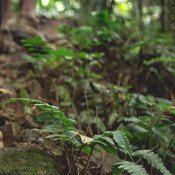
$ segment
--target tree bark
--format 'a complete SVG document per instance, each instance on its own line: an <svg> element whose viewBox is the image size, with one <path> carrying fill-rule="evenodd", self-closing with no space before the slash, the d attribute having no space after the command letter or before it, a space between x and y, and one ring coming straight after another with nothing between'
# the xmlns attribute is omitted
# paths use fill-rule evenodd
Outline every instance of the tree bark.
<svg viewBox="0 0 175 175"><path fill-rule="evenodd" d="M164 28L165 26L165 31L175 32L175 0L165 0L165 13L164 17L165 15L164 22L165 20L164 26L165 24Z"/></svg>
<svg viewBox="0 0 175 175"><path fill-rule="evenodd" d="M115 5L115 0L112 0L110 4L109 11L111 13L112 13L114 5Z"/></svg>
<svg viewBox="0 0 175 175"><path fill-rule="evenodd" d="M138 0L138 8L139 22L139 27L141 32L144 28L143 21L143 10L142 12L143 6L143 2L142 1L144 0Z"/></svg>
<svg viewBox="0 0 175 175"><path fill-rule="evenodd" d="M165 0L161 0L161 14L160 19L161 27L161 31L164 32L165 30Z"/></svg>
<svg viewBox="0 0 175 175"><path fill-rule="evenodd" d="M3 14L3 0L0 0L0 26L1 26Z"/></svg>

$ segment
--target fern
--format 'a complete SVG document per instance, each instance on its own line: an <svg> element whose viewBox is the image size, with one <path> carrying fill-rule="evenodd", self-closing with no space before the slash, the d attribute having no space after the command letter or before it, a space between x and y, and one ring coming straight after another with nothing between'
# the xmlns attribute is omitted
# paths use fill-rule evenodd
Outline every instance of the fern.
<svg viewBox="0 0 175 175"><path fill-rule="evenodd" d="M164 165L161 158L156 154L153 152L149 150L139 150L133 153L133 155L137 157L142 157L150 164L151 164L152 167L154 167L162 173L162 174L167 175L172 175L167 169Z"/></svg>
<svg viewBox="0 0 175 175"><path fill-rule="evenodd" d="M113 138L116 143L117 143L121 150L123 152L130 155L130 158L132 154L130 153L132 152L131 149L131 145L129 141L125 132L123 131L119 131L121 130L113 132Z"/></svg>
<svg viewBox="0 0 175 175"><path fill-rule="evenodd" d="M43 128L42 128L44 132L48 134L49 135L45 138L49 138L53 140L59 140L63 142L69 142L75 144L73 145L78 145L80 144L79 139L80 138L76 137L78 134L75 127L76 121L69 118L65 116L65 114L61 111L60 111L58 107L51 105L48 104L41 101L36 100L32 100L28 98L12 98L7 101L6 102L5 104L11 103L18 102L18 101L26 104L27 103L32 104L38 108L39 108L40 113L38 117L37 116L37 121L41 122L44 124Z"/></svg>
<svg viewBox="0 0 175 175"><path fill-rule="evenodd" d="M94 139L97 140L103 140L107 142L108 144L113 145L114 145L114 141L109 137L105 136L103 134L101 135L95 136Z"/></svg>
<svg viewBox="0 0 175 175"><path fill-rule="evenodd" d="M122 169L122 170L127 172L128 173L132 175L149 175L143 167L142 165L139 165L133 162L127 161L121 161L113 164L113 168Z"/></svg>
<svg viewBox="0 0 175 175"><path fill-rule="evenodd" d="M92 140L91 145L95 146L96 145L98 144L100 146L105 150L110 153L114 155L117 155L117 149L113 140L111 137L106 135L106 133L105 133L101 135L98 135L94 136L93 141ZM113 132L108 132L111 133Z"/></svg>
<svg viewBox="0 0 175 175"><path fill-rule="evenodd" d="M120 151L131 157L132 157L132 155L131 146L126 134L124 131L119 130L117 131L107 131L102 134L103 135L98 135L94 136L93 141L91 143L92 145L96 145L97 144L107 151L115 155L117 155L117 151L119 147Z"/></svg>
<svg viewBox="0 0 175 175"><path fill-rule="evenodd" d="M32 104L39 108L40 114L38 120L44 124L43 131L47 134L46 138L53 140L53 141L58 140L64 143L70 143L77 148L86 146L90 150L89 154L90 156L97 145L108 152L117 157L120 161L113 164L114 170L114 174L121 174L121 171L125 171L132 175L148 175L148 174L142 165L138 165L137 163L128 161L127 162L128 154L133 162L132 156L133 156L145 159L151 166L151 167L155 168L160 171L164 175L172 175L166 168L163 163L161 158L150 150L141 150L132 152L131 145L128 139L129 132L121 130L113 131L107 131L100 135L97 135L87 143L84 144L80 136L75 127L76 121L66 117L64 113L58 109L59 108L40 101L20 98L18 99L11 99L1 105L19 101L30 106ZM122 161L123 157L120 157L119 151L126 154L126 160Z"/></svg>

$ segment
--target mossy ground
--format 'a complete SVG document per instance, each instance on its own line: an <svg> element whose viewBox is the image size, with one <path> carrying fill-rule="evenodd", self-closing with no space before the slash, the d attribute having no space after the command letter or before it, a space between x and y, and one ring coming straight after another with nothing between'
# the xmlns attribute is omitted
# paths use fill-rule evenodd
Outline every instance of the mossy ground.
<svg viewBox="0 0 175 175"><path fill-rule="evenodd" d="M2 152L1 150L0 155L0 175L59 175L59 174L55 166L54 160L48 155L37 149L26 149L28 150L22 149L23 150L17 149L9 149L9 150Z"/></svg>

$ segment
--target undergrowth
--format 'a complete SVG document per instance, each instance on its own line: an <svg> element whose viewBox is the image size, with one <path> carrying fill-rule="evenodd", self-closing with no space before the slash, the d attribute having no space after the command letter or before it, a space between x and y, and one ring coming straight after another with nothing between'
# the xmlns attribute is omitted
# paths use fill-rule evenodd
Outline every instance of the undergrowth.
<svg viewBox="0 0 175 175"><path fill-rule="evenodd" d="M132 137L128 130L124 130L118 129L114 131L106 131L99 135L96 135L92 138L85 137L78 132L76 128L76 121L70 118L66 117L64 113L57 107L40 101L20 98L22 99L9 99L6 104L10 103L15 102L29 103L35 106L39 109L39 114L36 121L43 123L42 131L47 134L45 138L51 140L55 142L59 141L62 146L61 150L63 151L63 154L69 156L64 159L70 158L71 164L68 168L70 174L85 174L90 167L89 166L90 159L93 155L93 154L97 149L102 151L105 150L116 158L112 166L113 174L115 175L123 174L124 171L132 175L148 175L157 170L162 174L167 175L171 175L170 171L165 167L163 163L161 158L151 150L142 150L134 149L132 144L130 143L129 138ZM83 169L80 171L78 164L81 151L87 154L86 162ZM150 165L149 169L146 164Z"/></svg>
<svg viewBox="0 0 175 175"><path fill-rule="evenodd" d="M42 71L50 68L52 77L48 75L48 79L54 79L56 83L54 87L59 105L70 118L68 118L56 107L41 102L31 101L35 105L40 108L41 114L38 119L44 124L43 130L48 134L47 138L61 142L65 149L64 155L69 157L71 164L70 171L78 171L77 164L79 157L79 152L86 152L88 158L81 174L85 174L88 168L90 158L99 146L116 157L113 167L114 174L121 174L125 171L130 174L171 174L163 165L162 160L171 172L174 174L175 170L174 166L175 158L173 153L175 149L174 144L174 134L175 130L174 119L174 110L173 103L169 100L161 98L166 97L171 98L173 90L175 86L174 77L174 64L173 43L171 35L162 33L150 35L146 32L142 36L134 26L135 22L130 19L125 19L116 15L110 15L107 11L94 13L85 23L75 27L65 25L58 28L58 32L64 34L62 45L56 46L38 37L33 38L23 41L23 45L27 49L28 54L25 58L28 62L32 63L37 71ZM78 133L76 128L87 133L90 139L84 142L82 139L82 135ZM132 137L128 140L129 133L132 133Z"/></svg>

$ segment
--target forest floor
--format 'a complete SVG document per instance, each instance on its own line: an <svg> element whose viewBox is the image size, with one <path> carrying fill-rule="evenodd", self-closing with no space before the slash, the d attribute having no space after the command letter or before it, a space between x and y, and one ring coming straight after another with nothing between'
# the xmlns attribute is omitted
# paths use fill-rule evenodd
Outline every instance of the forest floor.
<svg viewBox="0 0 175 175"><path fill-rule="evenodd" d="M27 90L28 94L30 98L39 100L47 102L53 104L57 105L57 94L55 90L55 79L52 74L49 70L44 71L40 71L36 70L32 65L28 63L23 59L27 52L23 46L19 45L17 41L10 39L16 37L13 35L18 35L18 33L9 35L6 41L6 45L5 52L1 48L0 61L0 103L10 98L23 97L21 93L23 89ZM17 147L21 145L34 145L40 148L44 148L42 144L38 144L37 140L41 135L32 131L33 128L39 128L39 126L30 115L26 114L22 105L18 104L13 104L4 107L0 107L0 130L3 135L4 148L10 148ZM56 19L54 20L47 20L43 23L39 24L38 29L39 33L52 43L59 41L59 37L60 37L56 31L57 27L65 22L70 22L65 20ZM110 155L106 154L102 156L105 157L104 163L100 161L92 161L93 165L92 174L110 174L111 164L112 159ZM101 168L102 163L106 164ZM19 32L23 32L21 28ZM97 156L97 160L100 158ZM60 174L64 174L64 171ZM4 36L1 38L5 39ZM61 163L64 164L64 162Z"/></svg>
<svg viewBox="0 0 175 175"><path fill-rule="evenodd" d="M175 85L174 77L165 69L161 63L155 64L150 67L144 64L140 58L145 58L145 60L156 57L149 54L149 49L142 53L138 53L135 60L124 60L123 53L116 53L127 44L125 40L110 42L106 45L101 45L93 48L92 54L88 49L81 49L75 45L75 52L86 53L84 57L95 54L103 52L105 56L99 61L91 58L73 62L66 63L70 60L64 58L64 65L60 60L61 67L54 69L46 65L41 68L33 62L26 61L25 57L31 54L29 52L20 41L24 39L38 35L46 39L51 47L58 48L65 44L69 49L69 40L66 40L57 30L58 26L65 24L72 26L76 26L75 21L68 19L49 19L41 17L37 27L29 26L20 27L16 26L14 22L11 23L12 28L0 36L0 129L3 135L4 148L15 148L21 146L32 146L46 150L47 153L53 153L52 149L55 145L51 142L45 144L43 133L40 132L42 127L36 120L36 108L22 104L14 103L5 106L1 105L7 100L11 98L25 98L36 99L52 105L58 106L64 111L65 115L72 114L73 119L77 120L77 129L80 134L88 136L90 139L95 135L101 134L104 130L111 131L118 129L120 125L125 125L121 121L119 116L139 116L144 114L141 107L147 103L146 98L148 94L152 95L150 99L154 97L166 98L173 101L175 97L174 89ZM111 168L113 157L107 153L103 152L93 156L89 160L89 167L86 174L95 175L112 175ZM71 162L61 155L59 160L56 162L62 175L66 175L69 170ZM86 169L86 163L88 157L85 153L80 153L80 161L77 163L81 170ZM141 100L140 107L135 108L137 101ZM98 116L98 127L94 122ZM42 51L37 48L35 51L40 51L42 56ZM141 94L140 99L135 96ZM92 118L92 126L89 120ZM98 76L103 78L98 80ZM59 94L59 90L63 92ZM75 74L76 70L79 73ZM118 47L117 51L114 49Z"/></svg>

